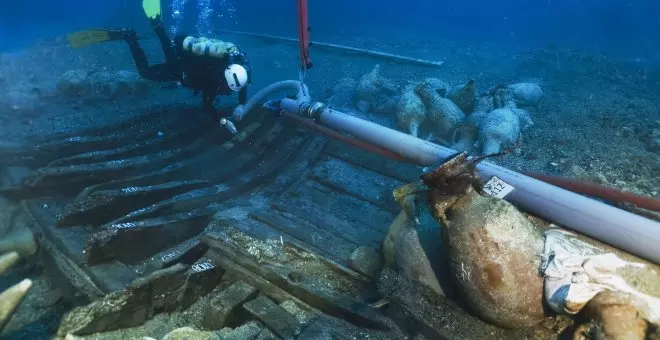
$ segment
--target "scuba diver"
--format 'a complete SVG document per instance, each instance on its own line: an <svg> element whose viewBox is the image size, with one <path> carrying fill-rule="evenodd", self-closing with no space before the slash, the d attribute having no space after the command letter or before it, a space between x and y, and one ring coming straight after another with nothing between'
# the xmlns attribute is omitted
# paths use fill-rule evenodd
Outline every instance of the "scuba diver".
<svg viewBox="0 0 660 340"><path fill-rule="evenodd" d="M177 35L171 40L167 35L161 17L161 7L160 0L143 0L143 8L157 37L164 52L166 61L162 64L150 65L144 52L138 43L138 38L136 32L130 29L109 30L105 29L92 29L71 34L67 37L72 47L76 48L99 42L123 40L128 44L138 71L141 77L154 81L175 81L192 90L197 94L201 93L203 100L202 109L212 115L214 119L227 128L231 133L236 133L236 129L232 122L225 117L221 117L217 109L213 105L218 95L230 95L235 92L239 93L238 104L231 115L237 120L241 120L243 113L243 108L248 98L247 89L251 81L251 70L245 53L232 43L202 37L198 38L185 35Z"/></svg>

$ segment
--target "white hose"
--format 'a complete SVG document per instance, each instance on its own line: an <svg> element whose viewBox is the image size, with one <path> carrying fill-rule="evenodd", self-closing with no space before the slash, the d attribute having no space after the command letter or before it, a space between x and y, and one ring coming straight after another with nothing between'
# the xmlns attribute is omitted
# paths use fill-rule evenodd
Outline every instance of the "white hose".
<svg viewBox="0 0 660 340"><path fill-rule="evenodd" d="M486 180L495 175L516 188L505 198L524 210L646 259L660 265L660 223L532 178L488 162L481 162L477 168L481 176ZM456 151L422 140L401 132L327 108L319 116L320 123L332 128L343 131L359 139L389 150L426 166L433 164L456 153ZM280 105L284 111L299 115L300 103L290 99L283 99Z"/></svg>
<svg viewBox="0 0 660 340"><path fill-rule="evenodd" d="M255 107L264 103L264 102L269 96L278 92L289 91L296 91L298 101L303 102L307 102L311 101L307 87L299 81L295 80L286 80L271 84L258 92L250 98L243 108L242 119Z"/></svg>

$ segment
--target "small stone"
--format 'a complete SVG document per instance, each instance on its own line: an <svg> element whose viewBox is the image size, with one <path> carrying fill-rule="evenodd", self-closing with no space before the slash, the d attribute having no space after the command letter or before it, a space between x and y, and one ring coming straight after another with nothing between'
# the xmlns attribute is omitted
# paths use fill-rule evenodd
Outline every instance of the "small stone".
<svg viewBox="0 0 660 340"><path fill-rule="evenodd" d="M220 336L213 332L203 331L196 330L190 327L184 327L173 330L162 338L162 340L223 340Z"/></svg>
<svg viewBox="0 0 660 340"><path fill-rule="evenodd" d="M570 169L570 175L575 178L584 180L589 178L589 175L587 171L583 168L577 165L573 165Z"/></svg>
<svg viewBox="0 0 660 340"><path fill-rule="evenodd" d="M600 184L608 184L609 182L605 175L599 172L597 172L593 174L593 177L596 182Z"/></svg>
<svg viewBox="0 0 660 340"><path fill-rule="evenodd" d="M546 318L541 322L541 326L549 330L551 330L555 327L556 323L556 322L554 319L550 318Z"/></svg>
<svg viewBox="0 0 660 340"><path fill-rule="evenodd" d="M354 250L350 257L350 264L352 269L370 278L376 278L379 274L382 267L382 260L380 254L374 249L370 247L365 246L361 246Z"/></svg>
<svg viewBox="0 0 660 340"><path fill-rule="evenodd" d="M647 150L653 152L660 152L660 128L657 128L652 130L648 137L646 144Z"/></svg>
<svg viewBox="0 0 660 340"><path fill-rule="evenodd" d="M629 137L634 135L634 129L630 127L623 127L621 130L621 135L624 137Z"/></svg>
<svg viewBox="0 0 660 340"><path fill-rule="evenodd" d="M615 180L614 184L617 186L622 188L627 186L627 182L626 182L622 180L617 180L619 179Z"/></svg>
<svg viewBox="0 0 660 340"><path fill-rule="evenodd" d="M218 332L218 334L222 340L237 340L254 339L258 337L266 335L273 332L270 332L264 325L257 321L251 321L246 323L241 326L234 329L228 328L224 328Z"/></svg>

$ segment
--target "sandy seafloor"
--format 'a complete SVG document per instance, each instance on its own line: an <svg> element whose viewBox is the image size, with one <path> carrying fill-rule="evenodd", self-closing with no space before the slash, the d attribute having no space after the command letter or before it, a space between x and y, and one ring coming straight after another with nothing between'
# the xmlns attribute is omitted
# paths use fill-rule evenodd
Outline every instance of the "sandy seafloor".
<svg viewBox="0 0 660 340"><path fill-rule="evenodd" d="M537 171L580 178L657 198L660 192L660 146L651 147L652 129L660 129L660 70L646 69L640 64L619 64L604 57L549 46L539 50L507 50L498 45L466 46L433 40L400 39L401 43L393 44L394 38L385 41L338 37L327 41L446 62L441 68L425 68L335 52L311 49L314 66L307 78L315 100L326 100L334 84L341 78L350 77L356 80L379 63L385 76L402 83L411 79L440 78L453 86L474 78L480 91L502 83L536 80L542 84L544 96L538 107L530 110L534 125L524 132L522 144L516 152L492 161L516 170ZM149 96L91 105L64 99L53 94L56 82L66 70L81 69L88 71L111 70L133 70L134 66L127 47L121 42L72 51L60 40L40 43L23 51L0 54L0 143L15 143L29 138L105 124L139 114L142 107L173 102L200 103L200 98L192 96L187 90L165 85L155 85ZM56 329L58 316L69 307L60 299L36 263L19 267L0 278L0 289L4 289L24 276L35 278L35 286L5 331L7 339L45 339ZM271 43L244 37L220 37L232 40L248 51L254 71L252 93L274 81L297 78L298 56L297 46ZM154 40L142 40L152 62L162 61L162 55ZM393 117L377 115L368 118L396 129ZM160 320L158 328L181 325L181 319Z"/></svg>

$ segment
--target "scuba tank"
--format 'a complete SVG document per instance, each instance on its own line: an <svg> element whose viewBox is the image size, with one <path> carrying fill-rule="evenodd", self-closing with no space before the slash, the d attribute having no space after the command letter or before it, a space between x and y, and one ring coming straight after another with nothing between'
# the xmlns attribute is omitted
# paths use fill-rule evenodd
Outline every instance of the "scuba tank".
<svg viewBox="0 0 660 340"><path fill-rule="evenodd" d="M183 50L199 56L209 56L215 58L223 58L227 54L231 55L239 53L237 46L232 43L214 39L209 39L204 37L196 38L188 35L183 41Z"/></svg>

